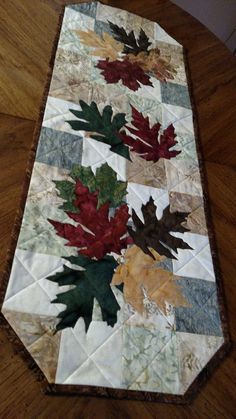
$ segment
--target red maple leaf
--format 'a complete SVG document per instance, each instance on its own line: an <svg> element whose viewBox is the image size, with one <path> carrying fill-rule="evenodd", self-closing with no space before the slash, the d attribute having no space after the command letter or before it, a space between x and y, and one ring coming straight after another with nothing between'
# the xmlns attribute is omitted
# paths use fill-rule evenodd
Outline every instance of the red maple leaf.
<svg viewBox="0 0 236 419"><path fill-rule="evenodd" d="M78 248L80 253L90 257L95 257L99 259L103 258L107 253L114 252L120 254L121 250L125 248L133 240L126 236L127 232L127 222L129 218L128 207L126 204L121 205L115 212L114 217L109 217L109 202L102 205L99 209L97 208L98 198L98 190L91 193L78 179L75 185L76 198L73 203L79 210L79 212L66 212L69 217L79 224L77 226L67 223L63 223L49 219L48 221L53 225L56 230L58 235L68 240L67 246L74 246Z"/></svg>
<svg viewBox="0 0 236 419"><path fill-rule="evenodd" d="M128 59L121 61L120 60L110 61L107 59L105 60L99 60L97 65L97 69L98 68L102 70L102 74L107 82L108 83L118 83L120 79L123 84L129 88L134 91L138 90L141 84L153 86L150 80L150 78L138 64L130 62Z"/></svg>
<svg viewBox="0 0 236 419"><path fill-rule="evenodd" d="M139 138L134 138L128 134L124 131L117 133L124 143L131 147L131 151L133 151L139 154L139 156L148 161L157 162L160 158L164 158L169 159L177 155L182 151L174 150L170 150L177 142L175 139L176 136L174 128L172 124L165 129L161 135L160 133L161 123L156 123L150 128L150 122L148 117L144 117L143 114L138 111L132 106L132 122L133 127L125 126L128 131L133 134Z"/></svg>

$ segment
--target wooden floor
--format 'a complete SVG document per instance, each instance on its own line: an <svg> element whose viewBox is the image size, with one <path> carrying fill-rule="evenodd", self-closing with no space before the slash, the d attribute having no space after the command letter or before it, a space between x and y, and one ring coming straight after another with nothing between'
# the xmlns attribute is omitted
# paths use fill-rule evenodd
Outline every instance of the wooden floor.
<svg viewBox="0 0 236 419"><path fill-rule="evenodd" d="M197 107L203 153L206 166L211 206L228 309L231 333L234 343L236 336L236 317L235 313L236 299L236 211L236 178L235 174L236 152L236 60L230 53L209 31L183 11L166 0L108 0L103 3L126 9L157 21L173 36L189 50L189 63L192 76L194 94ZM68 3L76 3L76 0L1 0L0 5L0 236L0 270L3 271L12 226L18 205L35 123L37 118L48 70L53 42L62 5ZM21 419L41 418L50 419L70 418L89 419L112 418L201 419L236 418L236 364L235 347L214 373L191 405L187 406L167 405L147 402L121 401L83 397L46 396L42 394L39 383L19 354L15 355L4 330L0 330L0 418Z"/></svg>

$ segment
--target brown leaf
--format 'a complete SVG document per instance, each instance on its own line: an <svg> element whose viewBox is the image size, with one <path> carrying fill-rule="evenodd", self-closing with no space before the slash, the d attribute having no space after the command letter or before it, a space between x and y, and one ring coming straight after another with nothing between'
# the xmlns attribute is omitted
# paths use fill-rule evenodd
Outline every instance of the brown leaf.
<svg viewBox="0 0 236 419"><path fill-rule="evenodd" d="M115 40L112 36L105 32L103 32L102 37L97 34L92 30L85 31L77 30L73 31L80 37L80 41L87 46L94 48L94 51L91 51L90 54L96 56L109 59L112 61L116 60L119 56L123 49L123 45Z"/></svg>
<svg viewBox="0 0 236 419"><path fill-rule="evenodd" d="M132 62L138 64L145 72L149 72L153 74L156 78L162 81L166 81L168 79L174 79L174 75L177 73L175 68L171 63L169 58L169 62L165 59L160 56L160 49L156 48L149 51L143 51L136 55L132 54L128 54L128 59Z"/></svg>
<svg viewBox="0 0 236 419"><path fill-rule="evenodd" d="M144 252L152 257L152 253L150 252L150 248L154 249L160 254L172 259L176 259L176 256L169 250L172 250L177 253L177 248L186 249L191 249L191 247L181 238L173 236L170 232L176 232L183 233L189 230L182 225L186 220L189 214L185 212L175 212L171 213L169 204L163 211L162 217L159 221L156 216L156 204L155 206L152 196L145 205L143 204L141 208L143 216L144 222L138 217L134 209L132 211L132 219L135 227L135 231L130 225L127 229L135 244L139 246Z"/></svg>
<svg viewBox="0 0 236 419"><path fill-rule="evenodd" d="M189 307L188 303L182 294L179 286L176 282L177 277L171 272L160 267L156 267L157 263L165 259L165 257L158 254L155 250L151 249L150 250L154 258L142 252L140 248L134 245L127 250L125 254L125 263L118 266L112 280L112 285L117 285L124 284L124 296L126 303L128 303L140 314L146 314L146 310L144 304L144 289L149 299L155 302L160 310L165 314L167 314L167 303L175 307Z"/></svg>

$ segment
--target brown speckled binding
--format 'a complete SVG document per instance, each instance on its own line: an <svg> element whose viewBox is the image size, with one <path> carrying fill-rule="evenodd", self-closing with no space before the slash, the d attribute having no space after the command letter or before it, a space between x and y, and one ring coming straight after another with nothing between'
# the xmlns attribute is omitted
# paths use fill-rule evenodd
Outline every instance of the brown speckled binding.
<svg viewBox="0 0 236 419"><path fill-rule="evenodd" d="M2 314L0 316L0 325L7 331L9 339L13 344L16 352L21 354L36 375L37 379L42 384L43 390L46 394L57 395L79 395L108 397L120 399L131 399L172 403L183 404L190 403L199 389L210 376L216 367L231 348L231 343L227 319L223 286L217 254L217 250L208 196L208 187L204 163L202 159L202 150L197 120L197 112L192 93L191 77L187 60L187 50L184 51L185 61L185 67L187 75L188 85L193 113L196 144L204 196L204 206L206 217L210 244L215 272L222 327L225 341L221 347L202 370L184 395L177 395L151 392L135 391L131 390L79 385L65 385L49 383L44 375L17 335L15 333ZM0 282L0 301L2 306L10 274L16 246L24 211L31 176L45 108L51 80L55 56L59 39L64 13L65 6L63 7L60 15L50 61L46 84L43 96L38 119L35 128L32 146L30 151L25 180L23 186L20 204L17 213L11 237L11 243L8 253L5 269Z"/></svg>

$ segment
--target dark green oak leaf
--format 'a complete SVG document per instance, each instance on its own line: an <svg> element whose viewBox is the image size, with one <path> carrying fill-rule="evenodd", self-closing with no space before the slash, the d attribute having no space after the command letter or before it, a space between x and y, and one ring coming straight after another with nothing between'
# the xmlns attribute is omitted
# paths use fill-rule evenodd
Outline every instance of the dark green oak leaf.
<svg viewBox="0 0 236 419"><path fill-rule="evenodd" d="M91 102L90 105L81 100L80 101L81 111L70 109L70 112L78 118L78 120L73 120L67 121L70 125L73 130L81 130L90 132L91 138L109 145L111 150L117 154L121 155L125 158L130 160L129 149L123 142L120 138L118 134L120 130L127 122L124 113L119 113L113 116L113 111L110 105L105 106L101 114L95 102Z"/></svg>
<svg viewBox="0 0 236 419"><path fill-rule="evenodd" d="M70 327L74 327L80 316L84 319L86 332L92 320L93 306L95 297L100 307L103 321L113 327L117 321L117 313L120 307L113 293L110 285L113 277L114 270L118 265L114 258L110 256L106 256L99 261L93 260L83 255L64 258L74 264L80 266L83 270L72 269L64 265L62 272L58 272L54 275L48 277L47 279L56 283L60 286L71 285L75 287L67 291L57 294L57 297L51 303L66 304L66 309L60 312L58 316L60 320L56 327L57 331Z"/></svg>
<svg viewBox="0 0 236 419"><path fill-rule="evenodd" d="M155 206L152 196L145 205L143 204L141 208L143 214L144 222L141 221L134 210L132 210L132 217L135 228L135 231L128 225L128 232L133 239L135 244L141 248L143 252L154 258L149 248L156 250L161 255L163 255L169 258L176 259L176 257L172 254L171 250L177 251L178 248L185 249L193 249L182 239L171 235L171 232L178 232L183 233L189 230L181 224L186 221L189 214L188 212L175 212L171 213L169 204L163 211L162 217L159 221L156 216L156 204Z"/></svg>
<svg viewBox="0 0 236 419"><path fill-rule="evenodd" d="M147 52L149 47L151 44L148 37L142 28L140 30L139 36L136 40L136 38L133 30L129 32L130 33L126 32L124 28L112 23L112 22L108 21L110 27L113 33L115 40L124 44L124 47L123 52L127 54L131 53L135 55L136 55L140 52L144 51Z"/></svg>

